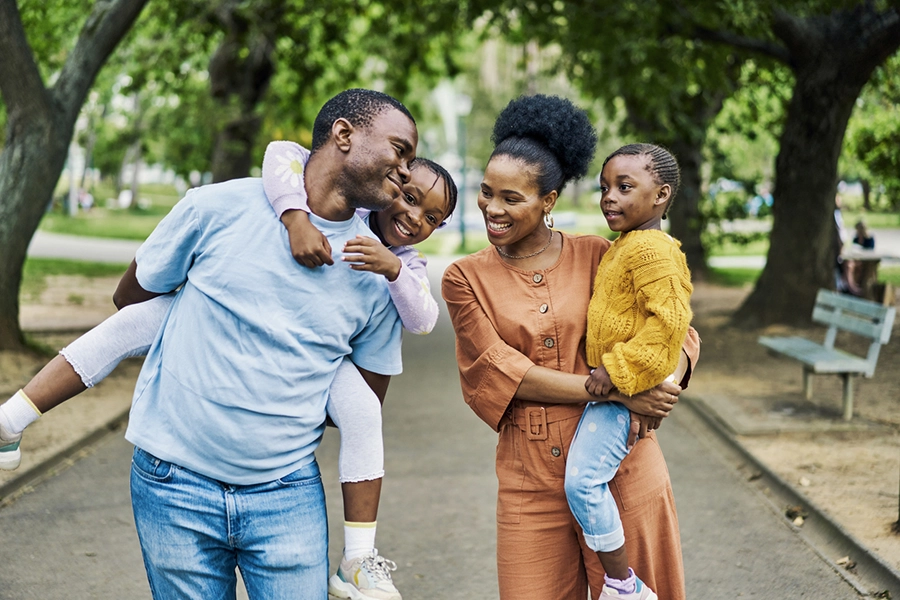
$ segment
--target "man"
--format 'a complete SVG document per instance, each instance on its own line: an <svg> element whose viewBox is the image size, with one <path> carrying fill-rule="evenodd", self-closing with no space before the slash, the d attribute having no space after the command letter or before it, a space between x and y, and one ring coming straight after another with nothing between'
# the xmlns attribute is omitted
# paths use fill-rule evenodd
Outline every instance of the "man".
<svg viewBox="0 0 900 600"><path fill-rule="evenodd" d="M134 516L154 598L234 598L235 566L239 567L251 598L327 598L327 535L324 496L314 452L324 429L326 397L335 368L347 354L382 396L391 375L400 373L400 322L389 296L385 277L353 270L340 261L325 269L306 269L292 259L286 231L269 207L259 179L242 179L197 189L179 203L142 246L115 294L119 307L181 287L146 360L137 384L126 438L135 445L131 483ZM409 177L408 164L414 157L418 134L411 115L395 98L367 90L347 90L325 104L315 122L312 151L304 176L311 217L334 249L358 234L371 235L354 213L357 206L378 210L389 206Z"/></svg>

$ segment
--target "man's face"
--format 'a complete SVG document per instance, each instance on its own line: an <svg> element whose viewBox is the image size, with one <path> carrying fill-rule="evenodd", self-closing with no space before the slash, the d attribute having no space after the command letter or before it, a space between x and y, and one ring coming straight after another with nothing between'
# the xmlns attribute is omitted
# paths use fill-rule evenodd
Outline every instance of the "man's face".
<svg viewBox="0 0 900 600"><path fill-rule="evenodd" d="M403 195L402 187L410 179L409 162L414 159L417 142L417 131L413 122L400 111L392 108L377 115L368 127L357 128L353 131L350 152L347 163L339 180L341 191L352 208L365 208L376 211L385 209Z"/></svg>

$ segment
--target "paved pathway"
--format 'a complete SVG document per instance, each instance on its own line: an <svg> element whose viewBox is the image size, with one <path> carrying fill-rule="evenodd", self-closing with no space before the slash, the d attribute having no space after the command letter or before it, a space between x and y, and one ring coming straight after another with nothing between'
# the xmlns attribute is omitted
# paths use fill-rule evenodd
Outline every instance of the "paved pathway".
<svg viewBox="0 0 900 600"><path fill-rule="evenodd" d="M406 374L392 383L385 409L386 465L388 471L379 519L379 546L383 554L399 563L395 581L407 600L497 599L494 538L495 480L492 468L496 436L472 414L461 398L454 360L452 330L444 315L433 335L405 337ZM0 600L149 599L128 500L129 446L118 431L96 446L89 455L0 510ZM668 459L680 513L689 598L755 598L800 597L822 600L850 600L860 596L799 538L716 450L716 439L687 408L676 412L659 433ZM338 540L331 552L332 565L337 559L341 537L340 496L336 476L338 435L330 429L318 454L326 480L332 540ZM432 273L438 273L441 265L433 264Z"/></svg>

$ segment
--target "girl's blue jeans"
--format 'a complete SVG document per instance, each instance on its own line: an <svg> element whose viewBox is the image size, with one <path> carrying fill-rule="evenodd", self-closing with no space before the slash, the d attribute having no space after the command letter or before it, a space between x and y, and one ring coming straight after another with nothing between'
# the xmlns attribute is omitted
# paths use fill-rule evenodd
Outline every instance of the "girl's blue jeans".
<svg viewBox="0 0 900 600"><path fill-rule="evenodd" d="M133 511L151 591L155 599L217 600L234 599L236 594L235 568L239 568L250 598L270 600L303 599L326 600L328 571L325 498L317 463L312 463L278 480L266 483L242 486L225 484L205 477L136 448L133 457L131 483Z"/></svg>
<svg viewBox="0 0 900 600"><path fill-rule="evenodd" d="M630 411L618 402L594 402L588 403L582 416L568 454L565 488L568 503L572 512L583 531L586 543L593 551L608 552L624 545L624 532L615 499L610 492L608 483L615 475L621 462L628 453L626 446L630 423Z"/></svg>

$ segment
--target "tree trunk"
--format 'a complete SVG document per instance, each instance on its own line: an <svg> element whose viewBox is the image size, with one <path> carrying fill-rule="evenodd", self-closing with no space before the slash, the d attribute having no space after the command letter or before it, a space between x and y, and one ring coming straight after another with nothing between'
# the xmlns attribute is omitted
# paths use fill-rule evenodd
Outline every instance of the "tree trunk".
<svg viewBox="0 0 900 600"><path fill-rule="evenodd" d="M51 199L57 181L64 166L75 120L68 124L68 136L63 129L65 124L54 123L48 119L37 119L27 123L10 120L7 141L0 158L0 243L3 259L0 263L0 350L20 350L24 348L24 338L19 325L19 289L28 245Z"/></svg>
<svg viewBox="0 0 900 600"><path fill-rule="evenodd" d="M752 293L734 315L734 324L754 327L777 323L800 325L808 324L818 288L834 289L832 239L838 162L846 126L859 93L875 68L900 46L900 11L879 14L867 3L850 11L823 17L796 18L785 14L778 15L772 27L789 49L795 83L782 134L776 165L772 229L766 265Z"/></svg>
<svg viewBox="0 0 900 600"><path fill-rule="evenodd" d="M867 178L863 178L860 183L862 188L863 196L863 206L866 211L872 211L871 194L871 186L870 182Z"/></svg>
<svg viewBox="0 0 900 600"><path fill-rule="evenodd" d="M64 165L76 118L98 71L137 17L147 0L120 0L98 1L88 18L53 87L45 89L23 28L15 0L0 0L0 89L7 111L6 139L0 158L0 255L3 259L0 263L0 350L24 350L24 339L19 323L19 292L23 267L28 245L49 202Z"/></svg>
<svg viewBox="0 0 900 600"><path fill-rule="evenodd" d="M693 281L705 281L709 275L706 250L703 245L701 237L706 228L707 220L700 210L700 203L702 196L701 184L702 150L703 144L680 143L676 139L671 146L672 151L678 159L681 170L681 186L669 213L671 235L680 241L690 269Z"/></svg>
<svg viewBox="0 0 900 600"><path fill-rule="evenodd" d="M225 31L225 37L211 59L209 68L212 96L223 108L223 125L216 137L213 150L212 165L213 183L248 176L253 163L252 154L262 122L255 109L267 90L275 69L272 58L273 46L265 31L266 25L250 22L238 15L236 5L227 3L219 6L216 16Z"/></svg>

